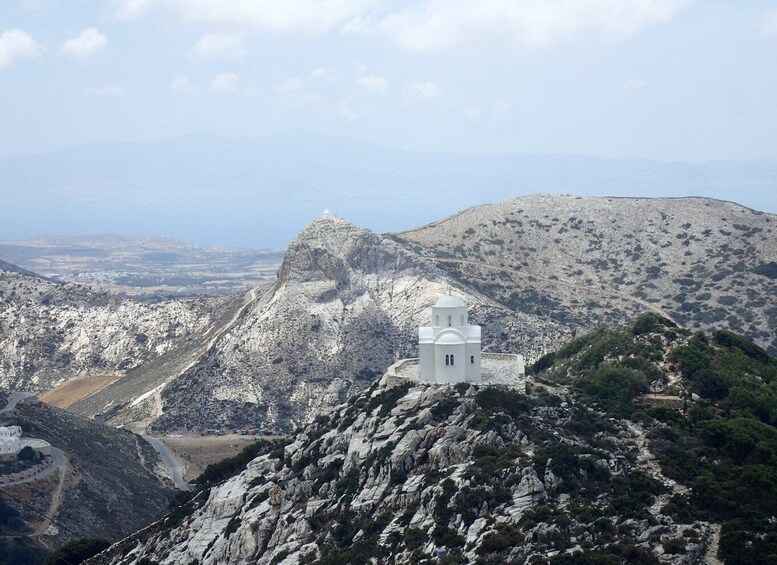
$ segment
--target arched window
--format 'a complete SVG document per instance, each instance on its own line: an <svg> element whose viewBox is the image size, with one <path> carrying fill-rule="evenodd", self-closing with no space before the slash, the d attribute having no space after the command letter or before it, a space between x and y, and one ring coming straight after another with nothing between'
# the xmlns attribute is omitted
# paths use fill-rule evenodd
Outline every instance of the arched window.
<svg viewBox="0 0 777 565"><path fill-rule="evenodd" d="M463 327L466 325L465 316L463 313L461 316L461 321L460 326Z"/></svg>
<svg viewBox="0 0 777 565"><path fill-rule="evenodd" d="M452 326L452 315L448 315L448 325L449 327Z"/></svg>
<svg viewBox="0 0 777 565"><path fill-rule="evenodd" d="M453 365L454 365L454 356L452 353L450 356L450 364Z"/></svg>
<svg viewBox="0 0 777 565"><path fill-rule="evenodd" d="M471 358L471 364L474 364L474 355L472 355Z"/></svg>
<svg viewBox="0 0 777 565"><path fill-rule="evenodd" d="M440 324L440 320L439 315L435 315L435 326L439 326Z"/></svg>
<svg viewBox="0 0 777 565"><path fill-rule="evenodd" d="M446 366L449 365L449 358L450 356L446 354L445 358L445 362Z"/></svg>

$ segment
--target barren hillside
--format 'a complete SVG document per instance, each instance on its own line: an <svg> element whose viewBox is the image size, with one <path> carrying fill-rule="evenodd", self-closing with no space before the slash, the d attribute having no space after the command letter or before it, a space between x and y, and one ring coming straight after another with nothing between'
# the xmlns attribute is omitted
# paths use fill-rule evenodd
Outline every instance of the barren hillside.
<svg viewBox="0 0 777 565"><path fill-rule="evenodd" d="M418 254L430 258L457 279L464 280L517 311L548 316L564 324L590 328L608 325L621 325L648 308L667 315L679 323L695 329L721 327L742 333L777 352L777 303L777 217L728 202L702 198L650 199L532 195L497 204L473 207L445 220L396 235L399 241L407 242Z"/></svg>

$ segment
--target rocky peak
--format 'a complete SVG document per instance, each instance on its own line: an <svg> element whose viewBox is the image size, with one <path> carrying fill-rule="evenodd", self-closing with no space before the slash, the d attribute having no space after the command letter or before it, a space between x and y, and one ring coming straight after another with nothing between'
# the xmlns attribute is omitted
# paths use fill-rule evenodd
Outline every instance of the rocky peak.
<svg viewBox="0 0 777 565"><path fill-rule="evenodd" d="M387 236L376 234L340 218L320 218L309 224L289 246L276 284L265 290L212 349L211 353L164 392L165 414L156 425L164 429L250 425L286 430L321 410L326 410L361 390L398 358L417 355L417 325L428 321L429 309L446 289L447 274L431 260L417 255L412 248ZM485 344L493 351L520 351L530 358L568 332L552 321L534 319L515 313L461 282L450 286L473 308L473 320L485 327Z"/></svg>
<svg viewBox="0 0 777 565"><path fill-rule="evenodd" d="M305 282L320 280L334 281L339 289L346 288L350 282L349 271L357 271L363 275L391 274L413 267L432 276L441 276L439 272L435 273L432 265L408 252L408 250L391 239L374 233L342 218L318 218L312 222L292 241L287 250L283 264L279 272L278 284L282 285L290 281Z"/></svg>

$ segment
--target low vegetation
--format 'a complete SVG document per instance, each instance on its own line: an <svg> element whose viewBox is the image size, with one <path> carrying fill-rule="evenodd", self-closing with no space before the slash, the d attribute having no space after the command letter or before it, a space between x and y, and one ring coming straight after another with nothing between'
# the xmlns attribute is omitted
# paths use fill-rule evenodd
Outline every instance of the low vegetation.
<svg viewBox="0 0 777 565"><path fill-rule="evenodd" d="M542 358L530 369L539 376L552 381L569 383L589 406L605 416L628 417L652 427L650 447L659 459L663 473L689 488L690 495L673 497L663 510L677 520L703 520L722 524L720 557L728 564L764 563L773 561L777 555L777 527L772 519L777 513L777 359L749 340L726 330L691 335L650 314L640 318L630 332L597 331L575 340L558 351ZM636 405L633 400L646 390L647 384L662 375L660 367L673 369L682 374L682 387L699 400L689 402L685 413ZM647 492L646 485L633 485L627 492Z"/></svg>
<svg viewBox="0 0 777 565"><path fill-rule="evenodd" d="M32 532L28 528L17 511L0 497L0 565L36 564L42 562L48 552L33 541L29 536Z"/></svg>

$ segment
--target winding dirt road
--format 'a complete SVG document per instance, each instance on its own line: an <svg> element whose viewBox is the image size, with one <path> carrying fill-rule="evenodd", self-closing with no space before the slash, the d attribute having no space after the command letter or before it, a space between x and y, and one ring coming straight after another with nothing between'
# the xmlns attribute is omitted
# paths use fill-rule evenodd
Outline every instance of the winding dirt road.
<svg viewBox="0 0 777 565"><path fill-rule="evenodd" d="M62 495L65 479L69 470L69 466L66 461L65 464L60 468L59 479L57 486L52 494L52 499L43 521L35 530L37 535L44 535L52 523L52 521L58 511L62 501Z"/></svg>

